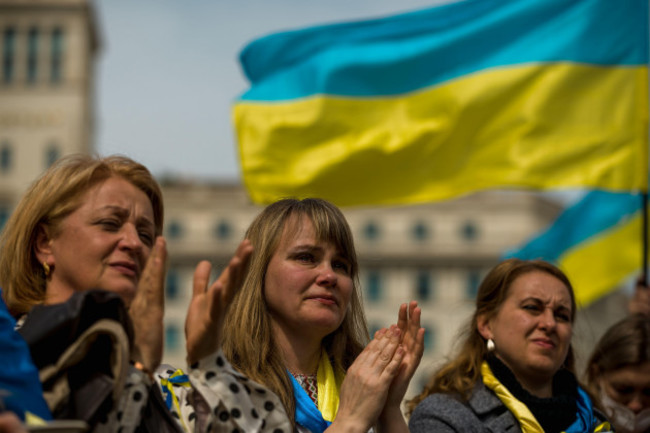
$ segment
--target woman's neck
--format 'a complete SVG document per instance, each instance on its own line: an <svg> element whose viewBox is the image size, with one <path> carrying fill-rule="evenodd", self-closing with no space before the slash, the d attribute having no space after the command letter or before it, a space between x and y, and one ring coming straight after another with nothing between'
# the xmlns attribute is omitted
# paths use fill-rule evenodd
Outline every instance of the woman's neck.
<svg viewBox="0 0 650 433"><path fill-rule="evenodd" d="M282 352L285 362L285 366L291 373L309 375L316 373L317 371L321 355L321 347L322 339L293 332L286 332L286 329L274 323L273 325L276 342Z"/></svg>

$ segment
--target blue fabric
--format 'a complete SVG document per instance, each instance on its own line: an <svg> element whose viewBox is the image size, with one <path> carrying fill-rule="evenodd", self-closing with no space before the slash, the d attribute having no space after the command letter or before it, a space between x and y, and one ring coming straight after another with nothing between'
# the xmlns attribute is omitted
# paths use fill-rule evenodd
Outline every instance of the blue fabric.
<svg viewBox="0 0 650 433"><path fill-rule="evenodd" d="M577 409L576 420L569 428L565 430L565 433L576 433L591 432L600 423L594 415L591 401L585 391L578 387Z"/></svg>
<svg viewBox="0 0 650 433"><path fill-rule="evenodd" d="M296 406L295 417L296 423L308 429L313 433L322 433L331 423L323 419L321 412L318 409L316 405L311 399L307 393L293 376L294 375L289 374L293 385L294 397L296 401Z"/></svg>
<svg viewBox="0 0 650 433"><path fill-rule="evenodd" d="M242 96L242 100L273 101L288 100L322 94L358 97L398 95L423 89L483 70L544 62L568 62L595 65L645 65L648 61L648 0L619 0L614 8L610 0L466 0L409 13L379 19L319 26L274 34L255 40L243 49L240 56L243 71L252 84L251 89Z"/></svg>
<svg viewBox="0 0 650 433"><path fill-rule="evenodd" d="M43 397L43 393L37 370L32 361L27 343L23 339L15 330L16 322L10 314L2 298L0 289L0 354L0 399L7 410L14 412L24 421L26 410L46 420L51 420L52 416Z"/></svg>

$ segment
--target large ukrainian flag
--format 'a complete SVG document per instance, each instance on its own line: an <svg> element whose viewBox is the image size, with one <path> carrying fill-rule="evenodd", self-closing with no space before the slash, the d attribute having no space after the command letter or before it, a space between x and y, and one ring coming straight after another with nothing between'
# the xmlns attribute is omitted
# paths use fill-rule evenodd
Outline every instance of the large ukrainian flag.
<svg viewBox="0 0 650 433"><path fill-rule="evenodd" d="M267 203L285 196L319 196L341 205L408 203L445 199L478 190L496 187L552 188L561 187L597 187L615 190L645 190L647 181L648 103L648 0L467 0L430 9L371 21L337 24L271 35L252 42L241 52L241 64L252 86L234 106L234 121L238 137L244 181L254 202Z"/></svg>

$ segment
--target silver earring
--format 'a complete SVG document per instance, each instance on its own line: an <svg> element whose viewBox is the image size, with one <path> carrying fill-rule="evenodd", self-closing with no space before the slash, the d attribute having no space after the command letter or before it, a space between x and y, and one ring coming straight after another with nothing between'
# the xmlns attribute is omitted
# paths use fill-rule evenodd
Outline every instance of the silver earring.
<svg viewBox="0 0 650 433"><path fill-rule="evenodd" d="M488 339L487 342L486 347L487 345L487 351L489 352L493 352L495 349L495 344L493 340L492 339Z"/></svg>

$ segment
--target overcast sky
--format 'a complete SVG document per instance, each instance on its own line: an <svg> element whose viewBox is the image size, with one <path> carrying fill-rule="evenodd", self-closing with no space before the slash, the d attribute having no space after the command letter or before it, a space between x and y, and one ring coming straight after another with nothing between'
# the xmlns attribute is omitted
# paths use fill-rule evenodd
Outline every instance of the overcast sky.
<svg viewBox="0 0 650 433"><path fill-rule="evenodd" d="M270 33L326 23L380 17L427 7L443 0L279 0L95 0L102 46L98 63L96 134L97 151L103 155L118 153L125 154L145 164L156 175L171 174L189 178L238 179L240 173L238 158L230 117L232 102L249 86L239 68L238 53L249 41Z"/></svg>

